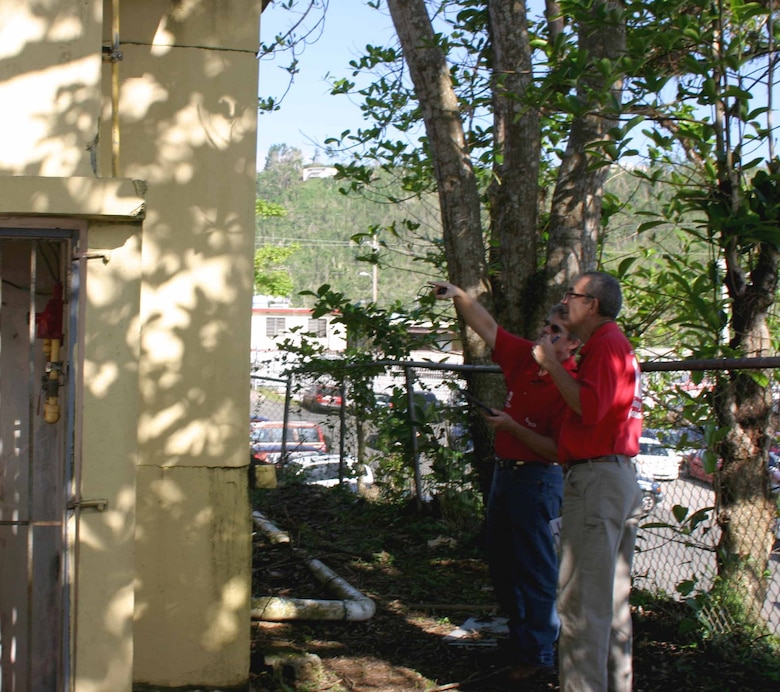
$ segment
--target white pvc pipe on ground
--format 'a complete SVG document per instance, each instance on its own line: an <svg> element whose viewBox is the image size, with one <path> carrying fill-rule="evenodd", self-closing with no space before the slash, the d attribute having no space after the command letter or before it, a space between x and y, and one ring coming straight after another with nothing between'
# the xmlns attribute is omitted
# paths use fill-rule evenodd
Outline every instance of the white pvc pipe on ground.
<svg viewBox="0 0 780 692"><path fill-rule="evenodd" d="M307 566L318 580L329 590L339 597L339 600L312 599L270 596L252 598L251 615L253 619L268 621L301 620L330 620L363 621L372 617L375 612L375 603L337 575L323 563L316 559L306 561ZM254 511L253 518L255 526L269 537L274 543L289 543L289 536L269 521L260 512Z"/></svg>
<svg viewBox="0 0 780 692"><path fill-rule="evenodd" d="M279 529L272 523L259 511L253 511L253 519L255 526L259 529L274 543L290 543L289 534Z"/></svg>

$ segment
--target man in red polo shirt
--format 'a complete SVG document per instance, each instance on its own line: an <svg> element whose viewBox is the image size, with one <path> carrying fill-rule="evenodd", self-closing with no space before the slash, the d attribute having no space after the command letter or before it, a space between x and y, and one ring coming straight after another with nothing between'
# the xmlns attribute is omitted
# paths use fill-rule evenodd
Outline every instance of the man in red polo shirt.
<svg viewBox="0 0 780 692"><path fill-rule="evenodd" d="M558 599L561 630L558 648L561 692L630 692L632 685L632 630L629 606L630 577L642 496L630 458L637 454L642 425L640 369L629 341L614 322L622 306L622 293L617 279L603 272L585 272L576 279L562 300L567 308L566 326L583 340L576 376L559 364L552 346L544 340L533 349L536 361L549 372L568 406L559 438L558 458L565 470Z"/></svg>
<svg viewBox="0 0 780 692"><path fill-rule="evenodd" d="M550 522L559 518L563 492L562 468L556 464L558 435L566 407L548 373L535 362L532 353L535 342L512 335L498 325L484 307L462 289L445 282L433 282L435 296L440 299L452 298L458 312L467 324L491 347L493 360L501 367L507 388L504 410L485 415L486 421L495 431L495 466L487 506L487 547L491 576L498 601L508 618L509 637L507 678L514 681L527 680L554 667L554 643L558 636L559 624L555 603L557 580L557 553ZM554 359L568 372L575 369L573 354L581 342L570 335L564 323L565 309L559 304L553 308L545 323L541 338L550 341Z"/></svg>

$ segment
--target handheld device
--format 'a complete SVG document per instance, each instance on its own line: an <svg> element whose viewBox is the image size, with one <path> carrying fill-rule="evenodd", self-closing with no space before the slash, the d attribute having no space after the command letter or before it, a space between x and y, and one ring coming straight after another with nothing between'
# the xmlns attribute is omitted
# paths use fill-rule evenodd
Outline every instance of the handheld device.
<svg viewBox="0 0 780 692"><path fill-rule="evenodd" d="M429 285L433 288L435 288L435 291L436 295L442 295L446 294L447 290L448 289L444 286L437 286L433 283L429 283Z"/></svg>
<svg viewBox="0 0 780 692"><path fill-rule="evenodd" d="M495 416L496 414L493 408L489 406L472 395L467 391L461 388L460 391L466 400L473 404L480 410L490 416Z"/></svg>

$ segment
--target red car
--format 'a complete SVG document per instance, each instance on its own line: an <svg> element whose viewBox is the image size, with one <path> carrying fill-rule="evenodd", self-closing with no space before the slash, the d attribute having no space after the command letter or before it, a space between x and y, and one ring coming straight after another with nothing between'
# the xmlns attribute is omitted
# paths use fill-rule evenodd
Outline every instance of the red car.
<svg viewBox="0 0 780 692"><path fill-rule="evenodd" d="M342 407L342 396L339 387L329 385L315 384L304 392L301 401L301 405L312 412L337 411Z"/></svg>
<svg viewBox="0 0 780 692"><path fill-rule="evenodd" d="M284 421L264 421L256 423L250 434L250 446L252 463L281 463L283 447L287 455L300 452L318 452L323 453L328 451L328 443L320 425L312 422L298 421L288 421L283 446L282 441L284 426Z"/></svg>
<svg viewBox="0 0 780 692"><path fill-rule="evenodd" d="M700 480L709 484L713 483L714 474L706 472L704 468L703 457L705 450L701 450L692 453L687 457L683 467L683 472L686 477ZM717 468L720 469L722 465L722 459L717 459Z"/></svg>

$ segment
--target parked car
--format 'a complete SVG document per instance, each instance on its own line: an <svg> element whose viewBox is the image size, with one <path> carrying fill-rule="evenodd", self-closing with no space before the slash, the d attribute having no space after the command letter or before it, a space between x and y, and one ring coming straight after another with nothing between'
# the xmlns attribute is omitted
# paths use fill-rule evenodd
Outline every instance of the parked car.
<svg viewBox="0 0 780 692"><path fill-rule="evenodd" d="M424 420L430 422L437 422L441 420L441 413L442 403L432 391L426 390L413 390L413 403L417 420Z"/></svg>
<svg viewBox="0 0 780 692"><path fill-rule="evenodd" d="M299 454L290 459L287 469L299 476L304 483L326 487L333 487L339 485L340 458L338 454L319 454L303 455ZM368 465L363 465L359 476L357 460L351 456L346 456L344 460L343 484L354 492L358 491L359 485L365 488L374 484L374 476L372 470Z"/></svg>
<svg viewBox="0 0 780 692"><path fill-rule="evenodd" d="M707 450L700 450L687 456L682 470L683 476L700 480L709 484L713 484L714 478L714 473L708 473L704 467L704 456ZM776 493L780 492L780 461L774 452L770 452L767 463L769 475L770 493ZM718 458L716 464L718 471L722 466L722 459Z"/></svg>
<svg viewBox="0 0 780 692"><path fill-rule="evenodd" d="M642 507L643 515L650 514L663 499L663 494L660 483L643 475L637 475L637 481L642 493Z"/></svg>
<svg viewBox="0 0 780 692"><path fill-rule="evenodd" d="M669 447L674 448L682 452L690 452L698 450L703 444L704 440L704 434L702 430L697 427L691 426L685 426L672 429L667 429L647 430L643 431L643 436L655 438Z"/></svg>
<svg viewBox="0 0 780 692"><path fill-rule="evenodd" d="M680 467L680 461L674 451L656 439L642 436L639 441L640 447L639 453L635 458L635 462L639 475L646 476L654 480L674 480L679 477Z"/></svg>
<svg viewBox="0 0 780 692"><path fill-rule="evenodd" d="M413 390L413 404L417 420L426 420L430 421L439 420L443 404L432 391L424 390ZM375 404L376 408L399 410L404 417L408 409L408 396L406 392L374 392Z"/></svg>
<svg viewBox="0 0 780 692"><path fill-rule="evenodd" d="M770 485L770 491L774 494L780 493L780 456L775 452L770 451L768 459L768 466Z"/></svg>
<svg viewBox="0 0 780 692"><path fill-rule="evenodd" d="M684 426L671 429L644 429L642 435L645 437L656 439L674 452L677 458L679 467L682 467L687 457L692 453L704 446L704 433L700 428L692 426Z"/></svg>
<svg viewBox="0 0 780 692"><path fill-rule="evenodd" d="M258 414L250 415L250 433L255 430L258 424L268 420L268 418L264 416Z"/></svg>
<svg viewBox="0 0 780 692"><path fill-rule="evenodd" d="M340 410L342 403L342 397L341 390L337 387L332 385L314 384L303 393L301 401L301 405L305 408L313 412L330 412Z"/></svg>
<svg viewBox="0 0 780 692"><path fill-rule="evenodd" d="M284 421L263 421L255 424L250 434L251 463L280 463L283 448L282 441L284 426ZM317 452L328 452L328 445L323 431L320 425L316 423L303 421L290 421L287 425L285 439L285 451L287 455L302 451Z"/></svg>
<svg viewBox="0 0 780 692"><path fill-rule="evenodd" d="M683 474L685 477L700 480L709 484L713 484L714 474L706 472L704 466L704 456L707 450L699 450L688 455L683 466ZM717 459L717 468L720 468L722 464L722 459Z"/></svg>
<svg viewBox="0 0 780 692"><path fill-rule="evenodd" d="M474 446L468 426L461 422L457 422L448 427L446 439L449 447L459 452L470 453L474 451Z"/></svg>
<svg viewBox="0 0 780 692"><path fill-rule="evenodd" d="M393 400L392 395L384 392L375 392L374 394L375 406L378 408L393 408L394 404Z"/></svg>

